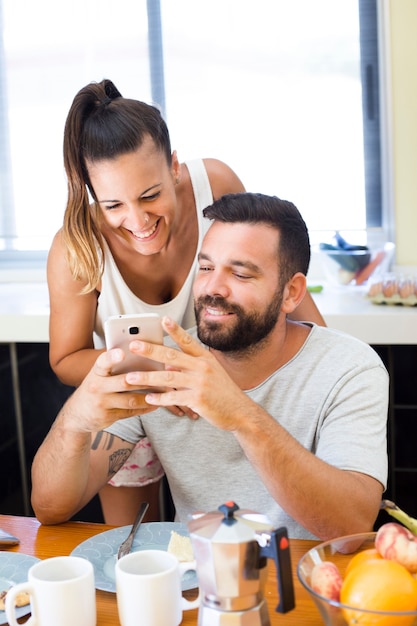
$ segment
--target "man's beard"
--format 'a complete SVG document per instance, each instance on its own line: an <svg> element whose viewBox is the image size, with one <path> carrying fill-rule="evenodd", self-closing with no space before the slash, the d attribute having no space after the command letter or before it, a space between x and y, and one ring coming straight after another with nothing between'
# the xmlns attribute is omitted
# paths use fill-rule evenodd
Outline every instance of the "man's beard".
<svg viewBox="0 0 417 626"><path fill-rule="evenodd" d="M244 353L252 352L261 347L264 339L268 336L275 326L280 312L283 296L283 289L275 294L270 304L262 311L245 312L243 308L236 304L230 304L222 297L201 296L194 302L194 307L197 324L197 334L200 341L209 347L223 352ZM202 319L202 310L207 307L218 307L226 312L231 312L235 314L236 323L232 327L214 320L207 321Z"/></svg>

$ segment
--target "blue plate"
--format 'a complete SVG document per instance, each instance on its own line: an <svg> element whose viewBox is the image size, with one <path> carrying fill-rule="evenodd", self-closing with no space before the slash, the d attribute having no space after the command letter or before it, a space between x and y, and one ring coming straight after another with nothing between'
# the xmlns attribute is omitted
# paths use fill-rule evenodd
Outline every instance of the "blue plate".
<svg viewBox="0 0 417 626"><path fill-rule="evenodd" d="M0 592L7 590L13 585L28 581L28 571L39 559L32 556L14 552L0 551ZM22 617L31 612L30 604L16 609L16 618ZM0 625L7 624L5 611L0 611Z"/></svg>
<svg viewBox="0 0 417 626"><path fill-rule="evenodd" d="M127 538L132 526L125 526L104 532L94 536L80 544L72 551L71 555L85 558L93 564L96 589L112 592L116 592L115 579L115 566L119 545ZM132 548L132 552L151 549L157 549L166 551L171 537L171 531L175 530L179 535L190 536L186 524L175 522L151 522L142 524L135 536ZM195 571L189 570L182 578L182 589L186 590L198 587L197 577Z"/></svg>

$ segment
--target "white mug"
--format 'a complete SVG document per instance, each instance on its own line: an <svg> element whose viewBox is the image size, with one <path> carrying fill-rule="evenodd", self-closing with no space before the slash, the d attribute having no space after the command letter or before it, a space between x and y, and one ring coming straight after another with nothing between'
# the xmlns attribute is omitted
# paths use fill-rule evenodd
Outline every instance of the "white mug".
<svg viewBox="0 0 417 626"><path fill-rule="evenodd" d="M181 577L187 571L196 569L195 562L180 563L174 555L160 550L145 550L128 554L117 561L115 570L116 582L117 602L120 622L122 626L136 626L140 624L144 626L177 626L181 623L183 610L198 608L200 604L200 597L192 601L188 601L182 596L181 583Z"/></svg>
<svg viewBox="0 0 417 626"><path fill-rule="evenodd" d="M26 592L30 595L31 603L31 617L25 624L29 626L95 626L97 621L94 576L93 565L88 561L80 557L62 556L43 560L30 567L28 574L28 582L18 584L12 587L8 591L5 604L6 616L10 626L19 626L15 613L15 598L18 593Z"/></svg>

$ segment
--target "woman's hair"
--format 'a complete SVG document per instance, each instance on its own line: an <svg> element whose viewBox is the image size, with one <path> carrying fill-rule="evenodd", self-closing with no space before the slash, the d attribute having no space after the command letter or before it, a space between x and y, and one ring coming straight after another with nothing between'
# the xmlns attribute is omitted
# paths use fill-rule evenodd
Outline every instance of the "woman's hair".
<svg viewBox="0 0 417 626"><path fill-rule="evenodd" d="M147 137L151 138L156 146L165 156L168 164L171 165L171 147L169 133L166 124L157 108L137 100L123 98L113 83L107 78L98 83L91 83L77 92L67 116L64 133L64 164L67 177L68 195L63 227L63 237L67 250L69 265L74 279L87 281L82 293L87 293L95 289L100 281L104 266L103 244L100 228L101 214L88 175L87 164L103 160L114 159L121 155L136 151ZM94 201L90 206L89 191Z"/></svg>
<svg viewBox="0 0 417 626"><path fill-rule="evenodd" d="M246 193L227 194L218 199L214 203L203 210L203 216L209 219L229 223L237 222L269 225L279 232L279 245L277 251L281 282L285 285L295 273L300 272L306 275L310 261L310 243L307 227L299 211L293 203L279 198L258 193Z"/></svg>

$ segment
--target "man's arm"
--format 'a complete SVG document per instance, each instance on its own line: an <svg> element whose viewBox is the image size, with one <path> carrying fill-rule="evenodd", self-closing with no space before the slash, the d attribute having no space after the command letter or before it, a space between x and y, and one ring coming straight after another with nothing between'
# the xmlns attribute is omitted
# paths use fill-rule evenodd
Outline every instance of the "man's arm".
<svg viewBox="0 0 417 626"><path fill-rule="evenodd" d="M160 406L167 406L173 403L187 406L218 428L233 432L247 457L259 474L271 495L286 512L313 534L324 540L335 536L371 530L378 512L383 488L379 481L366 474L340 469L324 461L305 448L260 406L251 400L231 379L214 356L175 324L164 321L164 327L182 350L146 345L147 356L151 349L152 357L161 360L173 368L161 373L133 373L128 375L129 381L144 384L164 385L171 388L169 392L146 395L148 403ZM385 398L374 409L383 413ZM137 345L140 354L142 349L139 341Z"/></svg>
<svg viewBox="0 0 417 626"><path fill-rule="evenodd" d="M42 524L54 524L67 521L92 499L130 455L133 445L102 431L96 434L69 432L57 419L35 457L32 467L32 505L36 516Z"/></svg>
<svg viewBox="0 0 417 626"><path fill-rule="evenodd" d="M367 532L372 530L378 512L383 490L381 483L369 475L337 468L322 460L299 444L294 438L258 405L251 413L251 420L243 421L234 433L249 460L274 498L287 513L316 536L323 540L354 533Z"/></svg>
<svg viewBox="0 0 417 626"><path fill-rule="evenodd" d="M80 386L67 401L58 415L48 434L35 456L32 467L32 505L38 519L45 524L61 523L69 519L88 502L121 466L129 455L134 445L102 431L106 427L117 420L153 410L144 400L144 395L132 392L135 387L127 384L125 375L111 376L110 372L113 364L123 359L122 350L113 350L100 355L92 369Z"/></svg>

